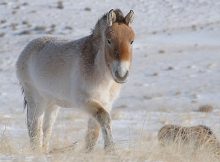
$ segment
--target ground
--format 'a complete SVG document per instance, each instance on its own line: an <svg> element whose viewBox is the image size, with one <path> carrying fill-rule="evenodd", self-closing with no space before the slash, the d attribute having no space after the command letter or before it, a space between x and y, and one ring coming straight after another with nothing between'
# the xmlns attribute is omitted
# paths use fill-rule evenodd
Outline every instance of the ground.
<svg viewBox="0 0 220 162"><path fill-rule="evenodd" d="M0 0L0 7L0 122L1 143L0 148L0 160L15 161L60 161L64 160L81 161L161 161L184 161L185 156L174 150L161 151L157 141L157 131L165 124L177 124L188 126L202 124L210 127L219 138L220 136L220 46L220 2L213 0L189 0L185 1L163 0L143 0L123 1L75 0L58 1L52 0L45 1L11 0ZM81 148L86 130L87 116L76 109L61 109L54 128L54 132L51 142L51 148L66 146L77 141L76 150L67 153L47 155L34 155L30 152L25 119L25 111L23 107L23 99L17 78L15 74L15 63L20 53L26 44L33 39L45 35L51 35L71 39L76 39L88 35L91 31L99 17L112 8L119 8L126 13L132 8L135 13L133 26L136 33L136 38L133 46L134 50L132 68L128 81L122 89L120 97L115 103L112 113L113 125L113 134L117 149L117 155L105 155L102 151L102 142L101 137L94 153L84 154ZM201 105L208 105L213 107L212 112L205 113L198 110ZM200 155L196 161L213 161ZM188 157L191 161L195 161L192 157ZM98 156L100 151L103 156Z"/></svg>

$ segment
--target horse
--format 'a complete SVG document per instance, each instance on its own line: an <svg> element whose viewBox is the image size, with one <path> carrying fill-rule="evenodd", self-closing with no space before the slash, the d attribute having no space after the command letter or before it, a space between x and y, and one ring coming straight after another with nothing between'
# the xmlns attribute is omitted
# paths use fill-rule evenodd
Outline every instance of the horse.
<svg viewBox="0 0 220 162"><path fill-rule="evenodd" d="M49 141L52 133L52 129L57 115L59 111L60 107L69 108L77 108L84 111L89 114L88 128L85 140L85 148L89 151L93 150L99 135L101 127L105 150L114 150L114 144L112 134L111 120L110 113L113 103L119 94L122 84L126 82L128 77L132 60L132 44L136 35L131 25L135 13L131 10L125 17L120 9L112 9L101 17L97 22L90 35L77 40L67 40L50 36L46 36L35 39L28 43L21 53L16 63L16 73L24 94L24 106L27 110L27 125L31 146L33 150L48 151L49 147Z"/></svg>

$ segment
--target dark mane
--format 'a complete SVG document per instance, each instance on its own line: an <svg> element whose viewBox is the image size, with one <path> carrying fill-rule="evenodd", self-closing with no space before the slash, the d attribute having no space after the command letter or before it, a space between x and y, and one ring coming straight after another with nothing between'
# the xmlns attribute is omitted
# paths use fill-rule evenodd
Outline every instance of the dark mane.
<svg viewBox="0 0 220 162"><path fill-rule="evenodd" d="M121 23L125 23L125 19L124 15L120 9L114 9L114 13L116 14L116 21L114 22ZM105 20L106 22L107 16L108 13L106 13L97 21L99 22L101 20Z"/></svg>
<svg viewBox="0 0 220 162"><path fill-rule="evenodd" d="M115 9L114 11L116 15L116 22L119 23L125 23L125 18L121 10L119 9Z"/></svg>
<svg viewBox="0 0 220 162"><path fill-rule="evenodd" d="M99 31L104 27L102 26L106 26L107 16L108 13L105 13L97 22L94 29L92 30L92 34L98 36L99 36ZM125 23L125 19L124 15L120 9L114 9L114 13L116 14L116 21L114 22L119 23Z"/></svg>

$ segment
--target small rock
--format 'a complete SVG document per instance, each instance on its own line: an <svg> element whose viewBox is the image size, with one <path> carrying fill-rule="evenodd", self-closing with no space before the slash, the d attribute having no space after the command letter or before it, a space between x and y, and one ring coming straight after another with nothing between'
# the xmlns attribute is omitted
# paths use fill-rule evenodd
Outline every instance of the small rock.
<svg viewBox="0 0 220 162"><path fill-rule="evenodd" d="M30 5L26 2L25 2L20 5L25 6Z"/></svg>
<svg viewBox="0 0 220 162"><path fill-rule="evenodd" d="M0 21L0 24L3 24L7 22L4 18L3 20Z"/></svg>
<svg viewBox="0 0 220 162"><path fill-rule="evenodd" d="M6 2L0 2L0 5L8 5L8 3Z"/></svg>
<svg viewBox="0 0 220 162"><path fill-rule="evenodd" d="M171 71L169 70L174 70L174 67L170 66L165 70Z"/></svg>
<svg viewBox="0 0 220 162"><path fill-rule="evenodd" d="M59 9L63 9L64 7L63 2L62 1L58 1L57 4L57 8Z"/></svg>
<svg viewBox="0 0 220 162"><path fill-rule="evenodd" d="M53 23L50 27L53 29L56 27L55 23L54 25Z"/></svg>
<svg viewBox="0 0 220 162"><path fill-rule="evenodd" d="M159 50L158 53L163 54L166 52L163 50Z"/></svg>
<svg viewBox="0 0 220 162"><path fill-rule="evenodd" d="M156 35L157 33L157 31L154 31L153 30L152 35Z"/></svg>
<svg viewBox="0 0 220 162"><path fill-rule="evenodd" d="M29 22L25 20L21 22L23 23L21 24L25 25L29 24Z"/></svg>
<svg viewBox="0 0 220 162"><path fill-rule="evenodd" d="M167 31L167 29L165 29L161 31L163 32L161 33L166 33Z"/></svg>
<svg viewBox="0 0 220 162"><path fill-rule="evenodd" d="M44 26L37 26L33 29L36 31L45 31L46 29L46 27Z"/></svg>
<svg viewBox="0 0 220 162"><path fill-rule="evenodd" d="M156 72L151 75L153 76L158 76L160 74Z"/></svg>
<svg viewBox="0 0 220 162"><path fill-rule="evenodd" d="M36 13L37 11L36 10L32 10L32 11L29 12L31 13Z"/></svg>
<svg viewBox="0 0 220 162"><path fill-rule="evenodd" d="M17 23L11 23L10 26L12 29L12 30L16 30L18 25Z"/></svg>
<svg viewBox="0 0 220 162"><path fill-rule="evenodd" d="M27 30L25 30L21 32L20 31L19 35L27 35L31 34L31 31Z"/></svg>
<svg viewBox="0 0 220 162"><path fill-rule="evenodd" d="M15 10L13 10L12 13L14 15L18 12Z"/></svg>
<svg viewBox="0 0 220 162"><path fill-rule="evenodd" d="M16 9L16 10L20 9L20 6L16 6L12 9Z"/></svg>
<svg viewBox="0 0 220 162"><path fill-rule="evenodd" d="M197 28L196 25L192 25L191 27L193 31L194 29L194 32Z"/></svg>
<svg viewBox="0 0 220 162"><path fill-rule="evenodd" d="M27 21L25 20L21 22L23 23L22 24L27 26L29 28L33 26Z"/></svg>
<svg viewBox="0 0 220 162"><path fill-rule="evenodd" d="M0 37L4 37L5 35L6 34L2 32L1 34L0 32Z"/></svg>
<svg viewBox="0 0 220 162"><path fill-rule="evenodd" d="M150 100L154 98L151 96L144 96L142 97L146 100Z"/></svg>
<svg viewBox="0 0 220 162"><path fill-rule="evenodd" d="M87 11L91 11L91 8L89 7L85 7L84 10Z"/></svg>
<svg viewBox="0 0 220 162"><path fill-rule="evenodd" d="M70 26L65 26L65 29L70 30L74 29Z"/></svg>

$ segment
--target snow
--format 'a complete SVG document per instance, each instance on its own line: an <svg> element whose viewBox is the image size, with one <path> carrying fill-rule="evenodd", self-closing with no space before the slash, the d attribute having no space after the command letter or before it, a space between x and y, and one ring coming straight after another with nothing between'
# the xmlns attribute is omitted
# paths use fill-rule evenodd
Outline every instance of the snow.
<svg viewBox="0 0 220 162"><path fill-rule="evenodd" d="M55 36L64 37L72 39L76 39L89 34L99 17L112 8L121 8L123 12L127 12L132 8L136 14L133 25L136 32L136 38L133 46L134 50L133 61L131 73L129 80L122 90L121 95L114 105L113 114L115 113L117 117L113 121L113 134L116 141L133 139L141 131L146 134L152 135L156 141L156 135L158 131L163 125L168 123L185 125L188 126L200 124L206 125L212 128L217 135L220 136L220 55L220 1L210 0L182 0L178 1L170 0L136 0L128 1L124 0L120 1L105 0L101 1L95 0L69 0L63 1L64 9L57 9L57 1L53 0L42 1L12 0L10 2L3 0L0 3L0 34L4 33L0 40L0 132L4 131L6 125L7 131L13 136L17 138L24 138L28 141L25 122L25 113L23 109L23 99L18 81L15 74L15 63L21 51L28 42L33 39L49 33ZM74 134L70 134L68 138L72 138L82 140L86 129L86 116L75 111L62 109L56 122L54 129L55 133L73 129ZM197 112L199 105L209 104L214 107L213 112L207 113ZM72 128L66 127L70 124ZM92 10L85 10L86 7ZM63 136L61 133L57 135Z"/></svg>

